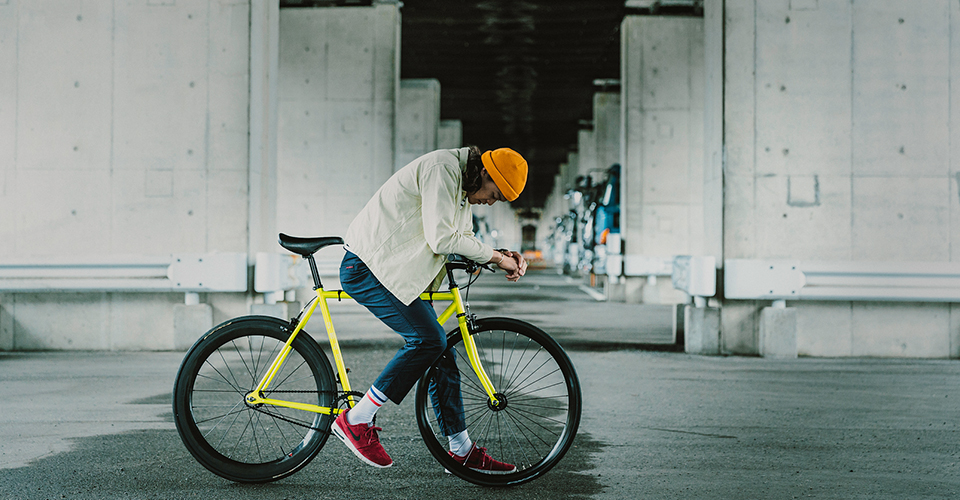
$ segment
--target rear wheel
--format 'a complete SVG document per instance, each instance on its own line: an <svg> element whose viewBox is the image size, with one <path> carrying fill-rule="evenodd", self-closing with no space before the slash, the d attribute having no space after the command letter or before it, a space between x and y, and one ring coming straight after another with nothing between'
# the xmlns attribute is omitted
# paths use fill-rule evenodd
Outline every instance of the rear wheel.
<svg viewBox="0 0 960 500"><path fill-rule="evenodd" d="M477 321L477 328L473 335L483 367L497 392L498 405L492 404L469 362L459 329L448 334L448 349L421 379L416 392L416 411L419 428L430 452L448 471L470 482L489 486L517 484L535 479L555 466L571 446L578 428L581 414L581 393L575 369L563 349L548 335L534 326L524 322L505 318L490 318ZM485 447L493 458L516 466L516 471L504 475L478 472L460 465L448 455L448 440L441 429L430 393L430 386L442 370L453 370L459 377L466 424L470 437L478 447Z"/></svg>
<svg viewBox="0 0 960 500"><path fill-rule="evenodd" d="M174 387L173 410L178 431L185 445L196 459L209 470L229 480L240 482L266 482L283 478L301 469L314 457L325 443L333 420L332 416L268 405L248 405L243 397L255 388L292 333L289 324L273 317L251 316L234 319L217 326L198 340L185 357L179 370ZM336 397L335 379L327 359L319 345L302 330L298 335L282 367L274 377L265 397L331 407Z"/></svg>

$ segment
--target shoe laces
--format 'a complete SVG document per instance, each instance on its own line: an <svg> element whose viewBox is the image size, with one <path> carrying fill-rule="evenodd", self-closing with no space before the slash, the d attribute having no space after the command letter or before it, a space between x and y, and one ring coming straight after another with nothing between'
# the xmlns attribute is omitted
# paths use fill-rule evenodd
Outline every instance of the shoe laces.
<svg viewBox="0 0 960 500"><path fill-rule="evenodd" d="M492 458L486 453L488 448L484 447L477 447L475 446L467 455L464 460L464 463L468 462L472 457L476 457L476 460L479 460L481 467L488 459Z"/></svg>
<svg viewBox="0 0 960 500"><path fill-rule="evenodd" d="M379 443L379 432L383 430L381 427L372 426L368 426L366 430L362 431L367 437L371 442L375 442Z"/></svg>

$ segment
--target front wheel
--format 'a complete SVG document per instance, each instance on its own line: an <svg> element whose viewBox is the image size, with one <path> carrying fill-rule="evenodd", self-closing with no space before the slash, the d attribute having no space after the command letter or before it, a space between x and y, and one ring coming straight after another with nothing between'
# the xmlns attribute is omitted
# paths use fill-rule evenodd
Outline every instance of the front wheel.
<svg viewBox="0 0 960 500"><path fill-rule="evenodd" d="M266 482L283 478L302 468L316 455L328 437L333 416L268 405L248 405L244 397L254 389L284 346L291 333L290 325L277 318L261 316L248 316L227 321L211 330L195 343L182 362L174 385L173 410L177 429L188 450L207 469L229 480L240 482ZM329 407L333 405L336 395L335 381L329 362L320 347L302 330L293 343L292 348L264 396L270 398Z"/></svg>
<svg viewBox="0 0 960 500"><path fill-rule="evenodd" d="M477 321L477 330L472 334L483 367L497 393L498 405L492 404L469 362L459 329L449 332L447 350L420 380L416 394L416 415L421 434L430 452L448 471L472 483L489 486L520 484L538 477L556 465L573 443L581 417L581 395L579 383L573 364L558 343L538 328L525 322L504 318L489 318ZM462 397L463 419L470 437L477 447L485 447L492 458L515 465L516 471L504 474L479 472L460 465L448 453L447 432L456 431L458 416L449 409L456 408L457 391ZM459 392L455 389L459 379Z"/></svg>

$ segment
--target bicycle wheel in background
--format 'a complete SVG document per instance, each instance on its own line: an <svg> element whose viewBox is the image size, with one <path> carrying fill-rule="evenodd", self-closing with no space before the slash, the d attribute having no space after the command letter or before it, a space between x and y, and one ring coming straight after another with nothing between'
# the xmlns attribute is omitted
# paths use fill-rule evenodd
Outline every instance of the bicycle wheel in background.
<svg viewBox="0 0 960 500"><path fill-rule="evenodd" d="M266 482L283 478L304 467L326 443L333 416L266 405L249 406L243 397L255 388L289 337L292 328L278 317L250 316L230 320L214 328L197 341L183 360L174 385L173 408L177 429L186 447L201 464L219 476L238 482ZM319 345L305 332L300 331L285 362L264 395L267 397L331 407L336 397L335 379L328 360Z"/></svg>
<svg viewBox="0 0 960 500"><path fill-rule="evenodd" d="M477 320L477 329L473 335L484 370L495 387L501 404L494 408L469 362L459 329L448 335L448 349L441 358L420 380L416 394L416 412L419 428L430 452L447 470L472 483L490 486L518 484L537 478L557 464L572 444L578 428L581 414L581 394L577 375L569 358L558 343L534 325L503 317ZM440 430L428 389L440 363L451 354L455 359L460 378L466 424L470 437L478 447L486 447L491 457L517 466L515 472L504 474L491 474L474 471L458 464L448 455L448 440Z"/></svg>

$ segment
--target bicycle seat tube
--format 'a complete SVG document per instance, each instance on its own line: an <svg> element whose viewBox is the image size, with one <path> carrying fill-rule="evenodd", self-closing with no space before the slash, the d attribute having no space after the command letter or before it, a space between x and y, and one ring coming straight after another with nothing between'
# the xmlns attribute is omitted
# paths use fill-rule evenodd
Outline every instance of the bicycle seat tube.
<svg viewBox="0 0 960 500"><path fill-rule="evenodd" d="M310 265L311 273L314 280L314 289L316 296L300 313L300 320L281 351L272 363L270 368L258 385L246 398L249 404L268 403L328 414L337 413L336 409L323 408L312 405L293 405L288 402L284 402L263 398L263 394L291 351L293 342L298 333L303 329L319 305L335 360L341 387L344 392L350 392L351 390L340 348L332 321L327 298L352 299L343 290L327 291L323 289L313 256L309 255L307 259ZM352 408L355 402L352 396L347 396L348 405Z"/></svg>

